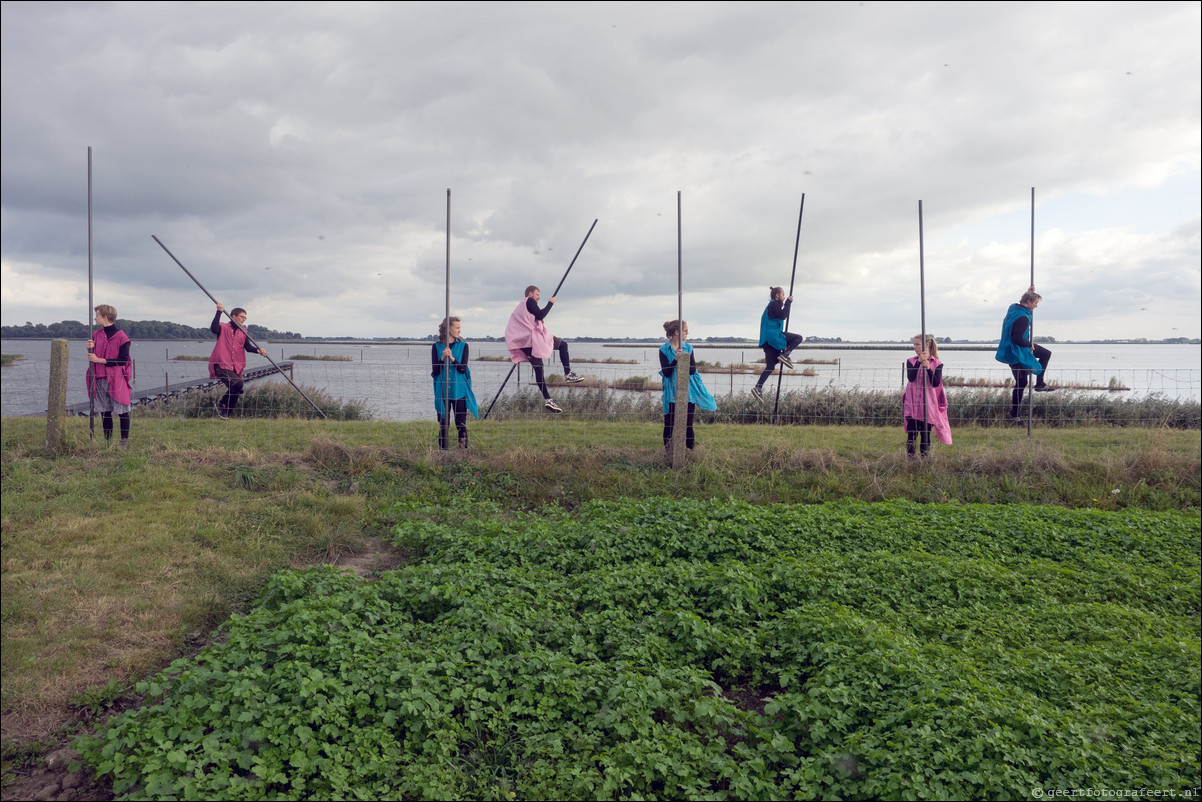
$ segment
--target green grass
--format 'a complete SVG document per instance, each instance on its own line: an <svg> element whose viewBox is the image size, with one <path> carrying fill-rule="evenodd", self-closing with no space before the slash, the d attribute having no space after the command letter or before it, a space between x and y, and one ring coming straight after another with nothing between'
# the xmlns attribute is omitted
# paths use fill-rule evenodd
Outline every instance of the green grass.
<svg viewBox="0 0 1202 802"><path fill-rule="evenodd" d="M283 569L326 563L336 556L361 552L370 538L412 516L405 511L472 501L496 503L507 516L552 506L569 513L593 501L650 498L735 499L755 505L908 500L919 503L1049 505L1070 509L1182 511L1196 517L1201 504L1198 431L1101 427L1043 429L1029 442L1024 431L979 426L956 429L956 444L917 464L904 458L900 429L883 427L702 424L697 451L681 469L665 468L659 423L606 418L610 405L597 412L571 412L535 426L515 422L521 411L509 410L510 420L469 423L473 447L467 454L437 452L435 423L250 419L215 422L138 415L128 453L88 440L86 420L69 419L65 453L52 459L44 455L45 421L31 418L4 418L0 438L0 531L2 538L3 699L7 730L35 739L51 737L63 724L110 703L116 688L145 679L203 642L233 612L250 613L270 577ZM489 732L469 772L484 777L507 751Z"/></svg>

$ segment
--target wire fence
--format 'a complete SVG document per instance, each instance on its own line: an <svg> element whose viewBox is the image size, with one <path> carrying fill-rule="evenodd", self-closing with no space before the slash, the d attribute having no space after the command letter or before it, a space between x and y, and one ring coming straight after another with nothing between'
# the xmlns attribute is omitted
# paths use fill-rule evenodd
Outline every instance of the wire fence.
<svg viewBox="0 0 1202 802"><path fill-rule="evenodd" d="M406 347L403 359L371 359L343 354L300 353L285 346L278 361L313 404L278 375L250 380L229 421L219 418L215 403L226 387L207 378L207 342L199 355L181 359L166 352L160 363L137 355L133 436L136 443L139 419L157 419L154 437L181 443L226 436L220 427L263 418L318 418L314 404L324 412L331 437L345 421L393 431L398 444L436 446L437 429L428 344ZM883 442L904 443L902 404L904 352L875 356L892 367L850 367L847 358L810 360L795 352L795 370L774 374L765 385L762 403L750 393L763 367L758 349L728 349L724 361L699 352L701 377L718 402L716 412L697 411L697 441L704 444L706 426L775 427L807 448L823 448L824 438L841 442L840 426L894 430ZM567 385L558 362L547 369L548 392L564 412L548 412L528 365L519 365L506 383L486 421L469 419L469 431L486 432L489 448L511 448L534 442L600 446L622 444L660 448L663 405L655 346L596 359L574 358L571 368L585 379ZM1202 371L1196 368L1051 368L1047 381L1058 390L1036 395L1032 409L1024 398L1020 417L1030 420L1035 440L1052 432L1092 429L1090 449L1101 452L1125 430L1202 430L1199 400ZM935 444L935 452L1002 447L1026 436L1026 429L1011 422L1013 380L1007 368L980 360L944 370L953 445ZM50 363L34 359L3 368L4 416L45 414ZM474 391L482 418L514 366L501 355L484 353L470 363ZM83 378L87 363L78 348L71 351L67 403L87 415ZM271 370L264 360L252 358L251 368Z"/></svg>

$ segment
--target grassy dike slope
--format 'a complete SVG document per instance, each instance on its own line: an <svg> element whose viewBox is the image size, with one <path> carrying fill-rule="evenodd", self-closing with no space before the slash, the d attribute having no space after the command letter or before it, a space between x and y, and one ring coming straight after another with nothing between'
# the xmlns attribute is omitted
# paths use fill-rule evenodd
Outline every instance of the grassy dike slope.
<svg viewBox="0 0 1202 802"><path fill-rule="evenodd" d="M965 453L939 454L927 464L909 464L898 454L897 432L847 427L705 427L699 457L683 472L663 469L655 424L574 423L566 438L563 427L532 428L515 444L510 426L473 425L473 453L446 457L427 448L434 432L430 424L234 422L219 429L224 442L211 443L213 428L139 419L134 448L127 453L93 447L76 428L69 453L53 460L40 456L41 421L7 419L3 424L3 692L6 753L26 759L117 705L127 704L124 687L207 643L210 631L234 612L246 612L274 570L345 560L376 550L376 539L403 519L394 502L446 504L464 496L493 501L511 513L553 503L569 510L588 500L662 496L740 499L754 503L813 503L837 500L1055 504L1063 506L1197 511L1200 500L1197 432L1061 430L1042 434L1034 448L1021 441L996 452L972 448L973 431L956 432Z"/></svg>

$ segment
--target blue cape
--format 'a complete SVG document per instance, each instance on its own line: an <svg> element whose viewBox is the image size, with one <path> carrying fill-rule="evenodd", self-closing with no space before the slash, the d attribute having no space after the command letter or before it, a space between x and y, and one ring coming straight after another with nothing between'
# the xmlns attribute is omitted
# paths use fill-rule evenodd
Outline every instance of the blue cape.
<svg viewBox="0 0 1202 802"><path fill-rule="evenodd" d="M433 379L435 410L439 418L443 418L444 389L445 375L449 372L450 376L449 399L453 401L460 399L466 399L468 409L474 417L479 418L477 402L472 389L470 367L465 366L465 370L462 374L457 370L457 366L452 364L449 371L443 370ZM465 343L461 340L457 340L451 347L452 353L457 362L461 361ZM439 348L437 342L433 348Z"/></svg>
<svg viewBox="0 0 1202 802"><path fill-rule="evenodd" d="M1013 344L1010 338L1010 332L1013 325L1020 317L1026 317L1028 321L1028 333L1031 329L1032 316L1031 310L1015 302L1009 308L1002 325L1002 330L998 348L995 355L996 360L1008 365L1020 365L1038 375L1044 370L1029 348L1022 348Z"/></svg>
<svg viewBox="0 0 1202 802"><path fill-rule="evenodd" d="M761 318L759 347L769 345L779 351L783 351L787 345L784 330L785 321L771 318L768 313L769 309L778 302L774 300L766 307Z"/></svg>
<svg viewBox="0 0 1202 802"><path fill-rule="evenodd" d="M688 401L707 411L714 411L718 408L715 399L705 386L701 379L700 373L689 376L688 391ZM669 411L669 405L676 402L676 375L677 371L673 371L671 376L665 376L661 369L660 374L663 379L663 414L667 415ZM660 349L670 360L676 360L676 353L670 342L666 342ZM692 361L693 347L687 342L682 346L685 352L689 353Z"/></svg>

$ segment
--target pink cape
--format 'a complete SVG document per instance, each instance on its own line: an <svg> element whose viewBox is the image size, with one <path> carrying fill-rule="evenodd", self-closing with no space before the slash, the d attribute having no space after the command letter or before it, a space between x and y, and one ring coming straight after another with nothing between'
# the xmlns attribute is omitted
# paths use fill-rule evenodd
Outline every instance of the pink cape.
<svg viewBox="0 0 1202 802"><path fill-rule="evenodd" d="M234 325L227 322L220 325L221 330L209 360L208 365L210 378L216 378L215 367L219 366L227 370L233 370L236 374L241 375L245 367L246 361L245 351L246 333L240 328L235 329Z"/></svg>
<svg viewBox="0 0 1202 802"><path fill-rule="evenodd" d="M132 376L132 355L131 362L121 366L108 366L90 362L87 377L89 396L93 395L95 391L93 381L108 380L109 395L117 402L129 406L132 400L131 382ZM93 333L94 349L95 355L108 359L118 358L121 348L130 338L120 329L110 341L102 329Z"/></svg>
<svg viewBox="0 0 1202 802"><path fill-rule="evenodd" d="M947 413L947 400L942 383L937 387L926 386L926 419L938 439L945 444L952 444L952 438ZM907 382L903 398L903 416L920 421L924 418L922 385L923 377L921 369L914 382ZM928 360L933 371L943 363L933 357ZM908 364L916 365L919 357L915 356L908 359Z"/></svg>
<svg viewBox="0 0 1202 802"><path fill-rule="evenodd" d="M528 356L521 350L524 348L532 348L532 356L542 359L550 358L554 350L554 339L541 320L536 320L526 307L526 299L522 299L512 313L505 329L505 341L513 363L528 361Z"/></svg>

